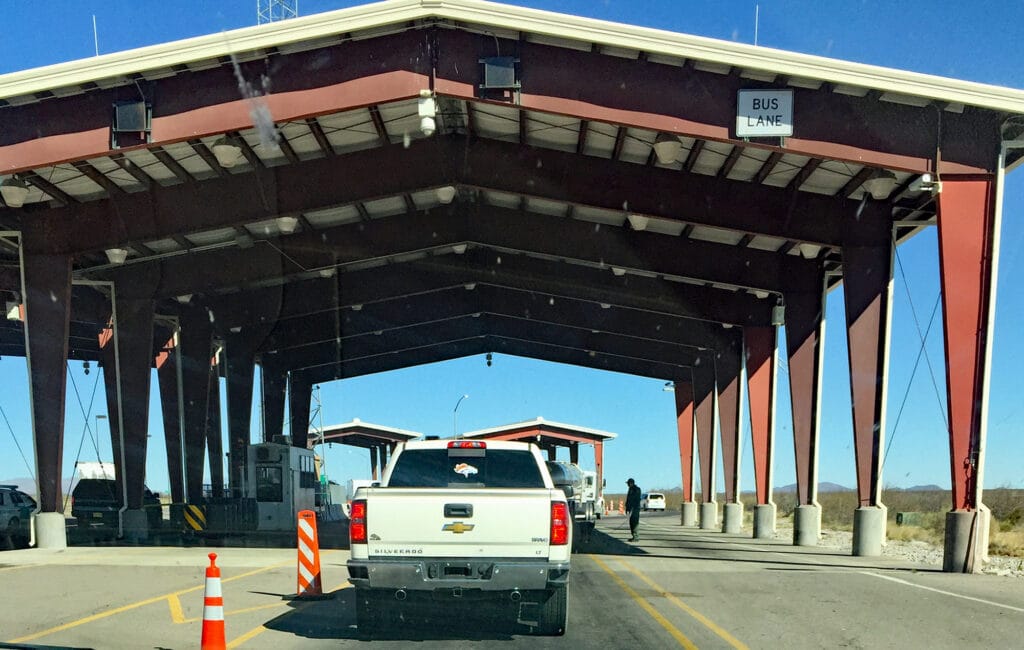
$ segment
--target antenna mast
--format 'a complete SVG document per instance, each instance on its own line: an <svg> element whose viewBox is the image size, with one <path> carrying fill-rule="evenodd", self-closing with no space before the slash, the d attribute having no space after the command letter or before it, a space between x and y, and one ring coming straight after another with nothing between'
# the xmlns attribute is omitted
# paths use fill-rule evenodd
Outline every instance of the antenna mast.
<svg viewBox="0 0 1024 650"><path fill-rule="evenodd" d="M298 16L298 0L257 0L257 24L260 25L290 18L294 18Z"/></svg>

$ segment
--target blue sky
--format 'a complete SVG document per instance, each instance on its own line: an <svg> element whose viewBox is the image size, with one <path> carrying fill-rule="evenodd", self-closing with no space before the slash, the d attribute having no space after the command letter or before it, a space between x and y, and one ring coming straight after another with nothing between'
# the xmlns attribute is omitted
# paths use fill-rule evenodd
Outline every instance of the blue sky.
<svg viewBox="0 0 1024 650"><path fill-rule="evenodd" d="M326 424L354 419L447 436L453 429L452 410L462 393L471 395L457 411L460 431L473 430L538 417L616 432L619 439L606 446L606 477L612 491L633 475L644 488L671 488L680 484L672 395L657 381L496 355L492 368L478 357L327 384L322 389ZM715 0L574 0L555 2L532 0L521 5L747 43L754 42L755 6L759 5L758 45L1024 89L1024 75L1019 64L1019 25L1024 23L1024 3L983 0L970 3L870 0L769 0L760 2ZM930 229L898 249L906 280L896 268L887 436L892 443L884 474L885 483L903 487L921 484L950 485L948 441L945 431L944 359L939 315L927 339L928 366L923 359L911 384L911 373L921 342L911 306L924 330L939 291L935 230ZM40 0L29 3L4 2L5 36L0 41L0 74L93 55L92 15L96 16L101 54L256 24L253 0L112 2L97 0ZM1024 361L1024 346L1016 335L1024 315L1024 299L1017 287L1024 277L1024 171L1009 175L1005 197L985 487L1024 486L1024 442L1020 424L1024 409L1014 390L1017 367ZM838 290L829 295L820 461L820 480L855 485L842 293ZM0 420L0 480L29 473L14 443L16 439L31 463L32 446L24 360L0 359L0 404L14 432ZM96 460L97 453L84 435L84 423L105 412L101 388L89 417L85 418L69 381L64 474L69 476L81 441L86 439L82 460ZM778 486L794 482L787 374L779 376L775 475ZM326 451L328 473L337 481L369 475L366 454L336 445ZM157 491L167 489L166 466L154 380L148 482ZM742 488L753 490L747 414L743 416ZM302 16L361 3L333 0L301 0ZM76 362L70 369L87 410L97 371L86 377ZM109 461L109 441L103 424L99 456Z"/></svg>

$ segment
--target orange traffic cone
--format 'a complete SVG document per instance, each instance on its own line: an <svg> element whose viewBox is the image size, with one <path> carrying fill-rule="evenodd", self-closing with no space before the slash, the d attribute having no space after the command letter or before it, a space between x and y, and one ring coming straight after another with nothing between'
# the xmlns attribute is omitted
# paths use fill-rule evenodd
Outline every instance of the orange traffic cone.
<svg viewBox="0 0 1024 650"><path fill-rule="evenodd" d="M298 514L297 536L298 540L297 584L296 598L312 599L323 598L317 526L315 512L310 510L302 510Z"/></svg>
<svg viewBox="0 0 1024 650"><path fill-rule="evenodd" d="M217 557L216 553L209 553L210 565L206 570L201 646L201 650L226 650L225 629L220 574L220 569L214 564Z"/></svg>
<svg viewBox="0 0 1024 650"><path fill-rule="evenodd" d="M621 514L625 514L625 510L624 501L620 499L619 504L619 513Z"/></svg>

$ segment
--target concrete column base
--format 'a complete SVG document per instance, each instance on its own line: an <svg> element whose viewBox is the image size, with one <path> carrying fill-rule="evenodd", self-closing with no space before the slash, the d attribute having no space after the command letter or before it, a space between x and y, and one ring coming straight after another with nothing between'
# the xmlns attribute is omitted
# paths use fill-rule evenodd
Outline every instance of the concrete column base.
<svg viewBox="0 0 1024 650"><path fill-rule="evenodd" d="M729 534L739 534L742 532L743 512L743 504L739 502L734 503L726 503L723 507L723 521L722 532Z"/></svg>
<svg viewBox="0 0 1024 650"><path fill-rule="evenodd" d="M773 539L776 528L776 506L773 502L772 504L759 504L755 506L753 514L753 538L758 539Z"/></svg>
<svg viewBox="0 0 1024 650"><path fill-rule="evenodd" d="M36 547L42 549L63 549L67 548L66 522L63 513L38 513L34 519Z"/></svg>
<svg viewBox="0 0 1024 650"><path fill-rule="evenodd" d="M683 502L681 512L681 526L696 527L698 524L698 504L695 502Z"/></svg>
<svg viewBox="0 0 1024 650"><path fill-rule="evenodd" d="M707 502L701 503L699 511L700 515L700 521L699 525L702 530L711 530L716 529L718 525L717 510L717 502Z"/></svg>
<svg viewBox="0 0 1024 650"><path fill-rule="evenodd" d="M943 571L957 573L972 572L980 572L985 552L982 548L981 526L985 523L985 518L980 511L955 510L946 513L944 545Z"/></svg>
<svg viewBox="0 0 1024 650"><path fill-rule="evenodd" d="M144 510L138 509L134 510L130 509L123 512L123 530L125 541L132 543L142 542L148 540L148 523L147 514Z"/></svg>
<svg viewBox="0 0 1024 650"><path fill-rule="evenodd" d="M855 510L854 517L852 548L852 556L875 557L880 556L882 552L882 542L885 537L886 523L886 510L878 507L861 507Z"/></svg>
<svg viewBox="0 0 1024 650"><path fill-rule="evenodd" d="M817 546L820 536L820 506L816 505L799 505L795 507L793 519L794 521L794 545L801 546Z"/></svg>

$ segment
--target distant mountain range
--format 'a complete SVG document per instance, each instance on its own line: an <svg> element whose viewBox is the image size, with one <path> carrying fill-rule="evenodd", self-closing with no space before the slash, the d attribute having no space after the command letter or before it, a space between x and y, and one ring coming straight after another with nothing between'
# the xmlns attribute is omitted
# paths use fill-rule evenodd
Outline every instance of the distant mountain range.
<svg viewBox="0 0 1024 650"><path fill-rule="evenodd" d="M829 482L821 482L818 486L818 493L828 493L853 491L852 489L841 485ZM797 489L796 483L774 488L774 492L787 493L795 493Z"/></svg>

